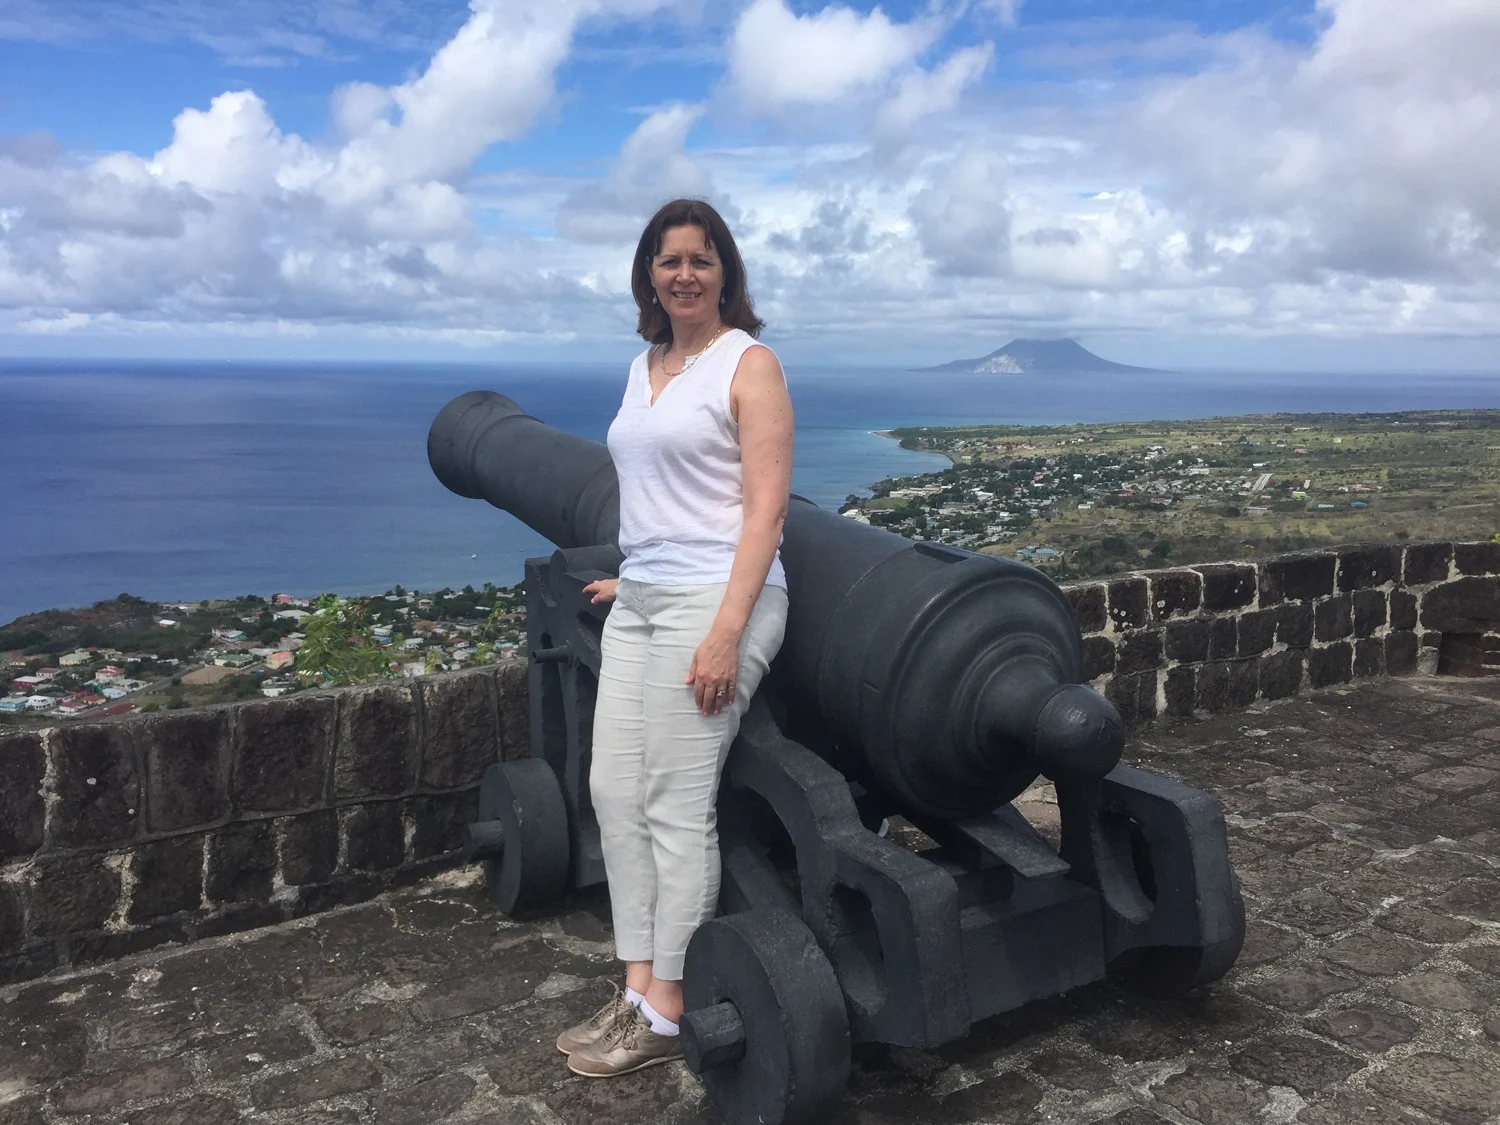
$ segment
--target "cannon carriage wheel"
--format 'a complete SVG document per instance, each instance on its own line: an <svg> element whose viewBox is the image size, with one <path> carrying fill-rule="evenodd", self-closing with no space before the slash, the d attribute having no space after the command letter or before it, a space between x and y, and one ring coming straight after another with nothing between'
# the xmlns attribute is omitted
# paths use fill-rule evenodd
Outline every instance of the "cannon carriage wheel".
<svg viewBox="0 0 1500 1125"><path fill-rule="evenodd" d="M465 827L464 857L469 861L483 861L488 896L508 915L542 907L562 899L567 888L570 854L568 815L558 777L545 760L529 759L490 765L481 780L477 819Z"/></svg>
<svg viewBox="0 0 1500 1125"><path fill-rule="evenodd" d="M851 1049L845 1001L834 971L806 925L790 911L763 909L718 917L701 925L689 942L684 971L683 1051L688 1067L700 1078L714 1106L729 1125L809 1125L826 1117L842 1098L848 1083Z"/></svg>

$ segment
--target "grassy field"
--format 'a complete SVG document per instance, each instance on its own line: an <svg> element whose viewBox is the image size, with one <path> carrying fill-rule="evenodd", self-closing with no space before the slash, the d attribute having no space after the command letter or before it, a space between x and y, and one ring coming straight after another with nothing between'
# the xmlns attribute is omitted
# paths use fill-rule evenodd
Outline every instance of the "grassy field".
<svg viewBox="0 0 1500 1125"><path fill-rule="evenodd" d="M1500 531L1500 411L1447 411L1373 415L1274 415L1188 421L1054 427L997 427L894 430L905 447L946 453L956 464L948 472L894 483L962 481L969 488L1013 484L1002 475L1009 466L1084 468L1083 462L1120 462L1124 479L1090 489L1063 481L1036 518L1023 519L1013 538L976 547L988 553L1011 555L1044 545L1063 553L1045 566L1060 577L1106 574L1128 569L1258 556L1329 544L1377 540L1488 539ZM861 505L871 513L922 502L878 497ZM1167 503L1153 506L1142 492L1160 492Z"/></svg>

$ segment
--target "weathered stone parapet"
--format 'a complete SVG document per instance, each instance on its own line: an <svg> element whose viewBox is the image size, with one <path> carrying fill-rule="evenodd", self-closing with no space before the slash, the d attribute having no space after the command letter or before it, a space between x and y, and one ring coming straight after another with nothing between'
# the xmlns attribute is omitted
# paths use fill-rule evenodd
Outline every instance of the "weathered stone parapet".
<svg viewBox="0 0 1500 1125"><path fill-rule="evenodd" d="M476 815L478 779L488 763L527 755L526 667L514 662L404 683L315 692L280 699L0 734L0 984L39 975L57 967L261 925L369 897L389 886L456 861L460 828Z"/></svg>
<svg viewBox="0 0 1500 1125"><path fill-rule="evenodd" d="M1064 585L1084 635L1085 677L1115 703L1132 727L1165 716L1181 717L1241 709L1258 699L1278 699L1303 691L1379 675L1500 673L1500 543L1424 543L1416 544L1362 544L1253 560L1168 569Z"/></svg>

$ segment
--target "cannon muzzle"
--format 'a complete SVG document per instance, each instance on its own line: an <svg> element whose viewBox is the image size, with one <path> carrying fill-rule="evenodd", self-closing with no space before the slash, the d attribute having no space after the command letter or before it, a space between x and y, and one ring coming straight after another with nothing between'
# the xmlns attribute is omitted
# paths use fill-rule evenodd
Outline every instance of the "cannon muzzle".
<svg viewBox="0 0 1500 1125"><path fill-rule="evenodd" d="M477 391L464 394L447 404L431 425L428 440L428 458L435 475L450 491L472 499L482 499L512 514L561 549L618 543L618 479L607 449L599 443L555 429L524 413L512 399L494 392Z"/></svg>

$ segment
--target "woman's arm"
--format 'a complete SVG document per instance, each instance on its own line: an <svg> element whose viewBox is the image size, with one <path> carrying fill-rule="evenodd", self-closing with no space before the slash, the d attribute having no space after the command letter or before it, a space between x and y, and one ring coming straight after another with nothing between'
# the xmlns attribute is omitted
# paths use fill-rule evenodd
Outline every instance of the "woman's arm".
<svg viewBox="0 0 1500 1125"><path fill-rule="evenodd" d="M757 346L745 351L731 385L731 410L738 424L741 450L743 525L722 604L708 636L696 657L687 682L694 683L699 708L710 714L733 700L740 640L764 584L779 545L789 500L794 443L793 410L781 368L770 349ZM726 689L723 698L715 700L719 687Z"/></svg>

